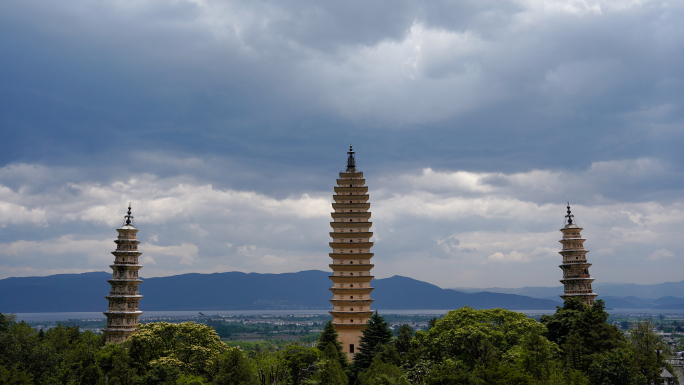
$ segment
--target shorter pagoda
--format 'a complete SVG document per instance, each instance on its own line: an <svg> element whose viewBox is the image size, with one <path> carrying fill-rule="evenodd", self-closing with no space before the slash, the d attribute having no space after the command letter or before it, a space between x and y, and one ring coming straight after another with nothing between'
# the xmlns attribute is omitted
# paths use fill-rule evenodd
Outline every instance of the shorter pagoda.
<svg viewBox="0 0 684 385"><path fill-rule="evenodd" d="M582 238L581 233L582 228L577 225L574 221L574 216L571 212L569 203L568 202L565 226L560 230L563 234L562 240L558 241L564 246L560 252L564 262L559 266L563 271L563 278L560 282L564 285L564 295L560 295L564 300L571 297L576 297L580 299L587 305L592 306L597 295L592 290L592 283L594 280L589 273L589 268L591 264L587 262L586 255L589 251L584 248L583 242L586 240Z"/></svg>
<svg viewBox="0 0 684 385"><path fill-rule="evenodd" d="M143 282L138 276L138 271L143 267L139 263L139 257L142 253L137 250L137 234L138 230L133 223L130 204L123 224L117 229L118 237L115 241L117 248L112 253L115 257L114 264L109 266L113 269L113 277L108 281L111 285L110 294L104 298L109 299L109 310L103 313L107 316L107 325L103 332L106 337L106 343L122 343L136 331L139 316L143 313L138 309L138 303L142 297L138 292L138 285Z"/></svg>

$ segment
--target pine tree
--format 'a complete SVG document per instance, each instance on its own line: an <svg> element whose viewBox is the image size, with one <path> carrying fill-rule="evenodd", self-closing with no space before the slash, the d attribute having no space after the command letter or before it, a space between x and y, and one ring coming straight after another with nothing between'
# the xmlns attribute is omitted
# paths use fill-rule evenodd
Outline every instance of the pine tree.
<svg viewBox="0 0 684 385"><path fill-rule="evenodd" d="M329 320L325 325L322 333L318 340L317 345L319 350L323 351L327 348L328 344L332 343L338 353L338 361L342 368L346 368L348 364L346 356L342 350L342 345L339 341L337 332L331 320Z"/></svg>
<svg viewBox="0 0 684 385"><path fill-rule="evenodd" d="M359 344L358 351L354 356L353 366L355 371L361 371L369 368L373 361L373 353L378 345L390 343L392 338L392 332L384 318L376 311L370 318L362 332Z"/></svg>
<svg viewBox="0 0 684 385"><path fill-rule="evenodd" d="M407 354L410 348L410 342L413 337L413 332L410 326L405 324L399 328L397 339L394 343L397 350L400 355L404 355Z"/></svg>

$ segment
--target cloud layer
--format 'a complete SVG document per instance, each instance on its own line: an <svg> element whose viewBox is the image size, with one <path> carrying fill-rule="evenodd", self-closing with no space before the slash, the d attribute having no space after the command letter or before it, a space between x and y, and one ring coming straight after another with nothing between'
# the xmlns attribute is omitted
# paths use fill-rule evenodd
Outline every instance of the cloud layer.
<svg viewBox="0 0 684 385"><path fill-rule="evenodd" d="M620 170L642 169L647 178L670 178L663 165L645 158L639 160L596 164L581 172L537 170L517 174L436 171L431 169L367 179L371 194L376 272L379 278L399 274L433 282L446 287L554 284L560 278L558 244L565 211L563 199L577 198L583 203L572 205L587 241L593 274L603 282L656 282L676 280L684 246L676 230L684 224L684 202L675 199L667 203L644 200L629 202L609 197L617 186L609 180ZM191 272L239 271L280 272L327 268L332 188L327 192L305 189L291 196L278 198L253 191L223 189L181 176L162 178L146 173L106 184L84 181L66 182L59 188L43 189L36 179L26 178L16 191L2 185L4 204L13 208L0 218L6 239L24 236L35 240L4 241L0 248L0 259L5 276L45 274L67 271L105 270L112 257L114 230L121 223L127 202L132 202L142 242L146 277ZM62 171L41 166L15 165L0 169L0 182L16 173L17 167L57 176ZM335 175L328 179L333 187Z"/></svg>

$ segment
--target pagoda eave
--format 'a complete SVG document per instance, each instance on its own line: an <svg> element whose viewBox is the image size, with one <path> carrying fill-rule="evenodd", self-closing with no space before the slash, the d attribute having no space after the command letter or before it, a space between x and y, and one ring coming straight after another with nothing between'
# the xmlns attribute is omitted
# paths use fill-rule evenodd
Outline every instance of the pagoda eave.
<svg viewBox="0 0 684 385"><path fill-rule="evenodd" d="M142 312L144 311L107 311L102 313L108 316L117 316L121 317L122 316L124 317L128 315L129 316L137 317L144 313Z"/></svg>
<svg viewBox="0 0 684 385"><path fill-rule="evenodd" d="M367 219L371 217L371 212L331 212L331 217L334 218L362 218Z"/></svg>
<svg viewBox="0 0 684 385"><path fill-rule="evenodd" d="M329 277L333 282L334 283L357 283L355 282L364 283L369 283L375 277L371 276L329 276Z"/></svg>
<svg viewBox="0 0 684 385"><path fill-rule="evenodd" d="M592 266L592 264L585 261L585 262L578 261L576 262L565 262L561 265L559 265L560 268L565 270L566 267L587 266L588 267Z"/></svg>
<svg viewBox="0 0 684 385"><path fill-rule="evenodd" d="M564 299L567 297L592 297L594 298L598 296L598 294L591 292L587 292L589 293L569 293L561 295L559 296Z"/></svg>
<svg viewBox="0 0 684 385"><path fill-rule="evenodd" d="M373 246L373 242L351 242L347 243L337 242L330 242L329 245L333 248L337 248L348 249L352 248L356 249L361 248L369 248Z"/></svg>
<svg viewBox="0 0 684 385"><path fill-rule="evenodd" d="M113 283L122 284L122 283L139 285L139 284L143 282L141 279L136 279L138 278L132 279L127 279L123 278L119 279L115 278L111 278L106 282Z"/></svg>
<svg viewBox="0 0 684 385"><path fill-rule="evenodd" d="M122 336L132 332L136 332L136 328L127 328L115 329L107 328L102 330L105 332L111 335L113 335Z"/></svg>
<svg viewBox="0 0 684 385"><path fill-rule="evenodd" d="M128 299L132 300L129 302L133 302L133 300L139 300L143 298L143 295L135 294L137 295L129 295L115 294L111 294L104 297L107 299L115 300Z"/></svg>
<svg viewBox="0 0 684 385"><path fill-rule="evenodd" d="M575 225L571 225L573 226L567 226L563 228L560 229L561 232L566 232L571 231L582 230L584 229Z"/></svg>
<svg viewBox="0 0 684 385"><path fill-rule="evenodd" d="M365 185L365 179L337 179L336 181L338 185L345 184L349 184L351 180L352 181L354 182L353 184Z"/></svg>
<svg viewBox="0 0 684 385"><path fill-rule="evenodd" d="M345 299L330 299L332 300L328 300L334 305L332 306L345 306L349 307L364 306L370 306L374 300L375 299L361 299L357 300Z"/></svg>
<svg viewBox="0 0 684 385"><path fill-rule="evenodd" d="M339 174L341 178L348 179L354 179L358 180L363 179L363 172L361 171L357 171L353 172L340 172Z"/></svg>
<svg viewBox="0 0 684 385"><path fill-rule="evenodd" d="M368 210L370 207L370 203L333 203L332 205L333 209L338 210L348 210L352 209L363 210ZM335 211L340 213L345 211Z"/></svg>
<svg viewBox="0 0 684 385"><path fill-rule="evenodd" d="M117 251L113 251L110 253L116 256L136 257L137 257L143 254L139 251L129 250L115 250Z"/></svg>
<svg viewBox="0 0 684 385"><path fill-rule="evenodd" d="M589 250L585 249L564 249L558 252L558 253L562 255L565 254L572 253L585 254L589 252Z"/></svg>
<svg viewBox="0 0 684 385"><path fill-rule="evenodd" d="M357 317L364 318L369 317L375 312L373 311L337 311L333 310L328 312L335 317Z"/></svg>
<svg viewBox="0 0 684 385"><path fill-rule="evenodd" d="M329 266L334 272L345 271L362 271L364 272L369 271L375 266L371 264L330 264Z"/></svg>
<svg viewBox="0 0 684 385"><path fill-rule="evenodd" d="M329 253L329 256L334 259L347 259L351 258L352 255L353 259L371 259L374 255L374 253Z"/></svg>
<svg viewBox="0 0 684 385"><path fill-rule="evenodd" d="M590 277L585 277L581 278L565 278L559 281L564 284L574 284L578 283L581 284L590 283L594 281L595 281L595 279Z"/></svg>
<svg viewBox="0 0 684 385"><path fill-rule="evenodd" d="M370 294L374 289L374 287L351 288L340 288L332 287L328 289L334 294L332 295L351 295L349 294L357 295L361 295Z"/></svg>
<svg viewBox="0 0 684 385"><path fill-rule="evenodd" d="M334 238L369 238L373 236L373 232L330 232L329 235Z"/></svg>
<svg viewBox="0 0 684 385"><path fill-rule="evenodd" d="M337 195L333 196L335 203L344 204L354 204L365 203L369 200L369 196L367 195Z"/></svg>
<svg viewBox="0 0 684 385"><path fill-rule="evenodd" d="M365 222L367 221L359 222L352 222L349 221L345 222L330 222L330 226L333 228L352 228L354 229L359 228L369 228L372 226L372 222Z"/></svg>
<svg viewBox="0 0 684 385"><path fill-rule="evenodd" d="M117 263L110 265L110 269L111 268L118 271L121 270L131 270L135 271L139 270L144 266L137 264L120 264ZM140 278L135 278L138 279Z"/></svg>
<svg viewBox="0 0 684 385"><path fill-rule="evenodd" d="M564 244L564 243L577 242L579 242L577 241L583 242L587 240L583 238L564 238L560 240L557 242Z"/></svg>
<svg viewBox="0 0 684 385"><path fill-rule="evenodd" d="M343 182L341 185L338 181L338 186L334 186L334 190L336 193L345 192L349 193L350 192L361 192L365 194L366 194L368 190L368 186L356 186L348 187L350 186L345 186ZM352 183L346 183L354 185L353 181Z"/></svg>

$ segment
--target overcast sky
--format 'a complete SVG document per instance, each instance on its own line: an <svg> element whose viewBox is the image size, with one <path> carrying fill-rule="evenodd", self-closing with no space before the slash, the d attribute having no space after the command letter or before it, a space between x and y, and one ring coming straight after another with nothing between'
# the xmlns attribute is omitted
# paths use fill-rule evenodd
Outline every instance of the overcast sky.
<svg viewBox="0 0 684 385"><path fill-rule="evenodd" d="M369 187L374 237L374 276L381 278L399 274L446 287L491 287L556 286L561 278L559 244L566 202L570 201L586 240L592 275L598 282L656 283L681 280L684 262L684 3L640 0L559 0L361 1L69 0L8 0L0 2L0 278L108 270L118 227L130 200L138 227L144 277L232 271L274 273L328 268L330 211L335 180L345 164L347 147L352 143Z"/></svg>

